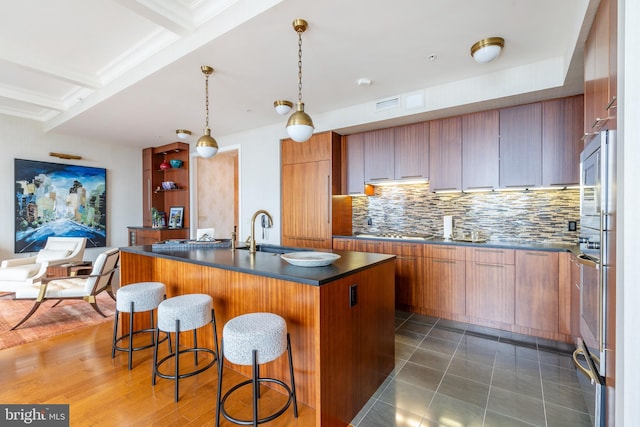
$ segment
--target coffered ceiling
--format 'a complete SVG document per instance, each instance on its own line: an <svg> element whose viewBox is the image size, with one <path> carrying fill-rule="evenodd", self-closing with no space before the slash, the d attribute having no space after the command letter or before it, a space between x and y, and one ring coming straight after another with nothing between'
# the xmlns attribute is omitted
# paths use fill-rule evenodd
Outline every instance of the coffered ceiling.
<svg viewBox="0 0 640 427"><path fill-rule="evenodd" d="M492 95L485 104L466 106L471 109L582 92L582 46L598 0L402 0L392 1L372 0L22 0L3 3L0 19L0 113L40 121L44 130L141 146L175 141L175 128L187 128L200 135L204 122L204 79L199 66L209 64L216 70L210 79L211 125L213 136L227 135L251 128L286 122L286 118L275 114L272 104L275 99L297 100L297 36L290 23L296 18L305 18L310 24L303 36L303 96L308 114L315 118L329 112L361 105L365 106L406 93L437 88L456 88L456 82L470 82L485 75ZM480 38L502 36L507 43L501 56L494 62L480 66L469 55L469 47ZM528 81L532 89L524 94L513 81ZM371 86L357 86L359 77L372 80ZM421 111L425 117L439 113L426 107ZM455 91L446 90L442 96L457 97ZM552 76L535 75L544 69Z"/></svg>

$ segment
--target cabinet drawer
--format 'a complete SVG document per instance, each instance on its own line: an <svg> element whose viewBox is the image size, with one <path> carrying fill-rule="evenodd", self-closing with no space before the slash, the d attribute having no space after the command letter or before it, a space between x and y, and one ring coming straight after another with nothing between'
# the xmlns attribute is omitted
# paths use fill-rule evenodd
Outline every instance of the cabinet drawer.
<svg viewBox="0 0 640 427"><path fill-rule="evenodd" d="M406 258L418 258L423 256L423 244L404 243L390 242L384 242L383 249L384 253L396 255L396 256Z"/></svg>
<svg viewBox="0 0 640 427"><path fill-rule="evenodd" d="M480 263L501 264L514 265L514 250L508 249L488 248L466 247L466 259L469 261Z"/></svg>
<svg viewBox="0 0 640 427"><path fill-rule="evenodd" d="M461 246L435 245L427 245L425 248L425 257L438 258L436 259L458 260L465 261L465 247Z"/></svg>

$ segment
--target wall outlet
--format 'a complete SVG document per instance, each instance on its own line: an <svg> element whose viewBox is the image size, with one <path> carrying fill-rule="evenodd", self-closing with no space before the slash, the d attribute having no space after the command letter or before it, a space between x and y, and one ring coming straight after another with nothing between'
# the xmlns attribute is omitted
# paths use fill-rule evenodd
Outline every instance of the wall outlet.
<svg viewBox="0 0 640 427"><path fill-rule="evenodd" d="M371 217L367 217L367 225L371 226L372 224L372 219Z"/></svg>
<svg viewBox="0 0 640 427"><path fill-rule="evenodd" d="M568 231L576 231L577 229L577 222L575 221L569 221L568 224Z"/></svg>

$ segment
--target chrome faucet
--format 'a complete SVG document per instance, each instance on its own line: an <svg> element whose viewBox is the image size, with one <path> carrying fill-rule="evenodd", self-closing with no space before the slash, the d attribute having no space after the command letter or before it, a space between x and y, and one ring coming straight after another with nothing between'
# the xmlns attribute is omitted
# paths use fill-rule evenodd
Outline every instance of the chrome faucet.
<svg viewBox="0 0 640 427"><path fill-rule="evenodd" d="M273 220L270 214L265 210L257 210L253 215L251 219L251 234L249 240L250 238L250 247L249 252L252 253L256 253L255 228L255 222L259 214L264 214L268 217L269 221L269 225L273 223Z"/></svg>

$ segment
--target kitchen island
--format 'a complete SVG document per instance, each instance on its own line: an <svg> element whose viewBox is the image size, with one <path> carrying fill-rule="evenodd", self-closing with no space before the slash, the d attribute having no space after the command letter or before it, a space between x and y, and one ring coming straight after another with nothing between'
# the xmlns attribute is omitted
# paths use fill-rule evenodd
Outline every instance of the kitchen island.
<svg viewBox="0 0 640 427"><path fill-rule="evenodd" d="M278 254L258 252L253 254L241 249L213 248L177 250L155 249L151 246L121 247L120 277L122 285L145 281L160 281L166 284L168 297L190 293L204 293L212 295L219 336L226 321L236 316L251 312L273 312L285 318L291 338L298 401L314 408L316 413L316 426L347 426L394 367L394 256L350 251L334 251L342 257L329 266L308 268L289 265ZM263 375L288 379L288 372L284 357L261 368ZM238 372L250 377L249 368L232 366Z"/></svg>

